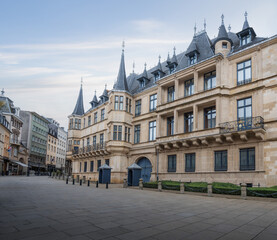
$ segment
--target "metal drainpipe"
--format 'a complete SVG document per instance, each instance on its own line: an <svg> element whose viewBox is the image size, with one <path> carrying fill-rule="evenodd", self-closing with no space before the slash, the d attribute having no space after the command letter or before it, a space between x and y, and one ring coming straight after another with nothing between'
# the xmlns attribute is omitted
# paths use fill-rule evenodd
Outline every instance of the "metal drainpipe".
<svg viewBox="0 0 277 240"><path fill-rule="evenodd" d="M159 150L157 147L157 182L159 179Z"/></svg>

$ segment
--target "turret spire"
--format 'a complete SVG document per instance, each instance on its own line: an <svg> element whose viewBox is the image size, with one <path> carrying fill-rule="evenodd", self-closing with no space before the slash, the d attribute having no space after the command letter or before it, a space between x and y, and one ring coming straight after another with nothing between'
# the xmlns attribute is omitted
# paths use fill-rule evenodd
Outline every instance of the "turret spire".
<svg viewBox="0 0 277 240"><path fill-rule="evenodd" d="M206 31L206 19L204 19L204 31Z"/></svg>
<svg viewBox="0 0 277 240"><path fill-rule="evenodd" d="M249 24L247 18L248 14L246 10L244 14L245 18L245 19L242 30L244 30L248 28L249 28Z"/></svg>
<svg viewBox="0 0 277 240"><path fill-rule="evenodd" d="M81 84L79 94L74 110L72 114L75 115L80 115L80 116L84 114L83 98L82 82Z"/></svg>
<svg viewBox="0 0 277 240"><path fill-rule="evenodd" d="M4 96L5 90L4 92L4 88L2 88L1 95Z"/></svg>
<svg viewBox="0 0 277 240"><path fill-rule="evenodd" d="M127 80L126 76L125 67L124 54L125 42L123 41L122 45L122 49L121 60L118 75L117 80L114 86L114 90L120 90L129 91L128 88Z"/></svg>

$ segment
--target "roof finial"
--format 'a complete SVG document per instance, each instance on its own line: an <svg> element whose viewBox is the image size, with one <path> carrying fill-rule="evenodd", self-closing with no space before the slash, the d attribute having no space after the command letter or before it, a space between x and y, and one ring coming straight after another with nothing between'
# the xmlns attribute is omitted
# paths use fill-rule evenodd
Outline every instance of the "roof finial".
<svg viewBox="0 0 277 240"><path fill-rule="evenodd" d="M246 10L244 14L245 17L245 21L247 21L247 18L248 14Z"/></svg>
<svg viewBox="0 0 277 240"><path fill-rule="evenodd" d="M81 87L83 84L83 78L81 76Z"/></svg>
<svg viewBox="0 0 277 240"><path fill-rule="evenodd" d="M161 58L160 54L158 57L159 59L159 64L161 59Z"/></svg>
<svg viewBox="0 0 277 240"><path fill-rule="evenodd" d="M107 88L107 84L105 84L105 91Z"/></svg>
<svg viewBox="0 0 277 240"><path fill-rule="evenodd" d="M125 45L125 41L123 39L122 46L122 52L124 52Z"/></svg>
<svg viewBox="0 0 277 240"><path fill-rule="evenodd" d="M224 15L222 13L221 17L222 21L222 25L224 25Z"/></svg>
<svg viewBox="0 0 277 240"><path fill-rule="evenodd" d="M196 22L195 24L194 29L194 35L196 35L196 30L197 30L196 26Z"/></svg>
<svg viewBox="0 0 277 240"><path fill-rule="evenodd" d="M229 24L228 29L229 33L231 30L231 25Z"/></svg>
<svg viewBox="0 0 277 240"><path fill-rule="evenodd" d="M1 95L4 96L5 90L4 92L4 88L2 88Z"/></svg>
<svg viewBox="0 0 277 240"><path fill-rule="evenodd" d="M95 91L95 97L96 95L96 89Z"/></svg>
<svg viewBox="0 0 277 240"><path fill-rule="evenodd" d="M177 54L175 53L176 49L176 48L174 45L173 51L173 55Z"/></svg>
<svg viewBox="0 0 277 240"><path fill-rule="evenodd" d="M206 31L206 19L204 17L204 31Z"/></svg>
<svg viewBox="0 0 277 240"><path fill-rule="evenodd" d="M146 61L144 65L145 67L145 71L146 69L146 65L147 67Z"/></svg>
<svg viewBox="0 0 277 240"><path fill-rule="evenodd" d="M135 61L133 61L133 74L135 71Z"/></svg>

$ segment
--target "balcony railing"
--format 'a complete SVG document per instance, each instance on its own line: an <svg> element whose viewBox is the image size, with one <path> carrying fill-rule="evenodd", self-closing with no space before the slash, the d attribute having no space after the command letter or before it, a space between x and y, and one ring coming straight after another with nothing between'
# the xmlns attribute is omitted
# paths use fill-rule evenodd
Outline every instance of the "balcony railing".
<svg viewBox="0 0 277 240"><path fill-rule="evenodd" d="M221 123L219 125L220 129L220 133L230 133L234 132L247 130L254 129L264 128L264 119L260 116L255 117L247 118L229 122Z"/></svg>
<svg viewBox="0 0 277 240"><path fill-rule="evenodd" d="M17 139L12 139L11 137L10 142L12 144L20 145L20 141Z"/></svg>
<svg viewBox="0 0 277 240"><path fill-rule="evenodd" d="M83 148L76 148L71 151L73 151L73 155L79 154L83 154L96 151L105 150L106 148L106 142L100 142L102 143L92 144L94 145L89 145Z"/></svg>

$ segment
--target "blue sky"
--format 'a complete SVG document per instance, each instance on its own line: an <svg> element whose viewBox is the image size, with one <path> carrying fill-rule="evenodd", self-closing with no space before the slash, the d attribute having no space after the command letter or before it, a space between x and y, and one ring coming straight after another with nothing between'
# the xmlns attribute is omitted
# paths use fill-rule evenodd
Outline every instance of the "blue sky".
<svg viewBox="0 0 277 240"><path fill-rule="evenodd" d="M267 37L277 34L276 16L277 12L277 1L217 1L143 0L136 1L118 0L103 0L99 1L87 0L0 0L0 88L5 88L5 94L13 100L16 106L24 110L31 110L48 117L54 118L67 128L67 116L71 114L74 108L80 85L80 80L83 76L85 109L88 110L90 102L96 89L98 97L102 92L106 83L111 90L118 73L122 40L125 40L125 59L127 75L132 71L133 62L135 62L135 72L139 73L143 70L145 61L148 68L157 65L159 53L164 61L169 51L172 56L172 50L175 45L177 53L185 51L192 39L195 22L198 30L202 30L204 18L206 19L208 35L212 38L216 36L221 22L220 16L223 12L226 28L230 23L233 33L241 30L243 23L245 10L248 10L248 22L255 30L258 36Z"/></svg>

